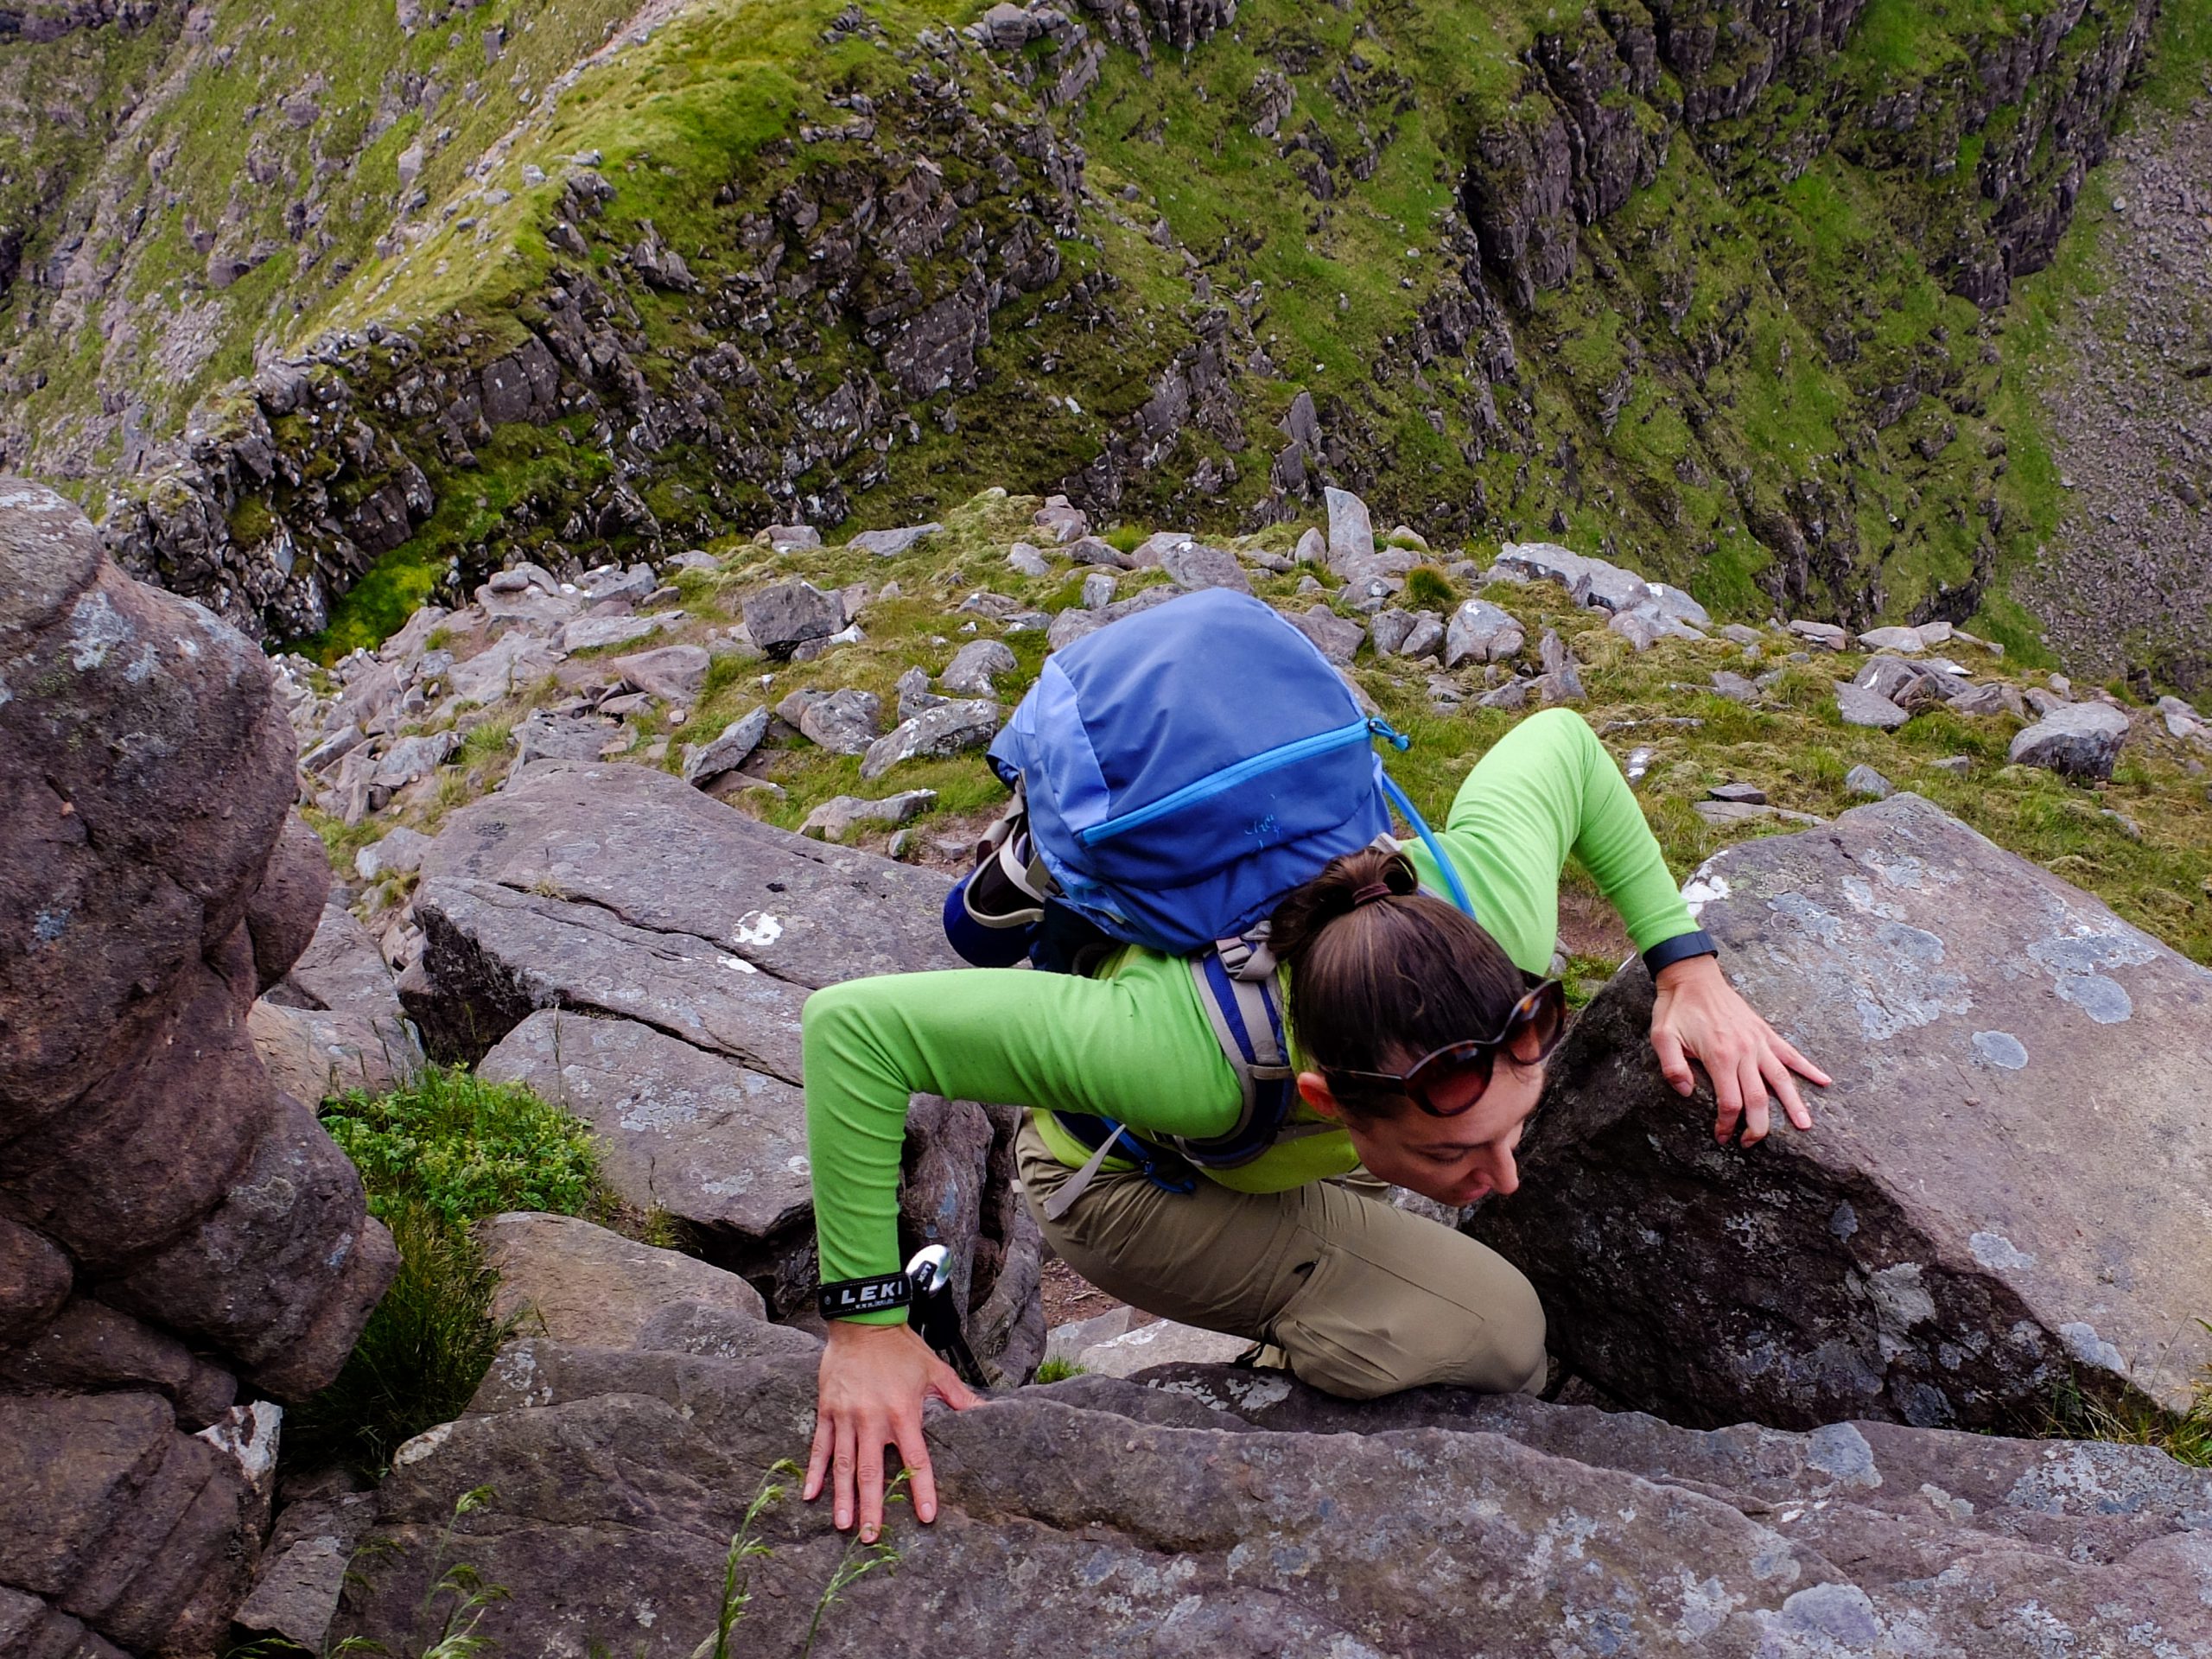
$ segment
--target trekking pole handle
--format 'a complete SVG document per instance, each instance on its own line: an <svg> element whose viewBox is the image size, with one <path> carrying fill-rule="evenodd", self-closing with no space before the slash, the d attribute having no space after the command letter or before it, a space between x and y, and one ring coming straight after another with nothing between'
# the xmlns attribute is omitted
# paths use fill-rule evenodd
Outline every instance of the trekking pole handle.
<svg viewBox="0 0 2212 1659"><path fill-rule="evenodd" d="M912 1319L925 1342L960 1375L963 1381L976 1388L988 1388L989 1382L964 1338L959 1312L954 1303L949 1248L940 1244L925 1247L908 1260L906 1271L911 1285Z"/></svg>

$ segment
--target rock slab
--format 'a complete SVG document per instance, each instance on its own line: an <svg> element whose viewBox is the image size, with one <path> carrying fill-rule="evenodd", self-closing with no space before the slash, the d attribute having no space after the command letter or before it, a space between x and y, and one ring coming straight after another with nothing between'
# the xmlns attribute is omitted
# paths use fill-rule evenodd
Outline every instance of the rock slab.
<svg viewBox="0 0 2212 1659"><path fill-rule="evenodd" d="M2052 1389L2069 1377L2102 1395L2182 1405L2212 1351L2212 1336L2196 1324L2212 1272L2212 1234L2193 1195L2212 1190L2212 1107L2202 1083L2212 1051L2212 976L2056 877L1999 849L1920 798L1902 793L1808 833L1745 843L1714 856L1686 887L1738 988L1790 1040L1834 1075L1809 1135L1785 1128L1749 1151L1713 1145L1709 1095L1685 1102L1666 1087L1643 1037L1652 993L1640 967L1622 973L1591 1006L1554 1062L1546 1100L1523 1146L1522 1191L1479 1207L1466 1227L1531 1272L1550 1313L1556 1351L1612 1395L1684 1422L1806 1425L1851 1416L1986 1429L2040 1423Z"/></svg>
<svg viewBox="0 0 2212 1659"><path fill-rule="evenodd" d="M1696 1435L1640 1417L1429 1391L1370 1406L1380 1433L1352 1433L1344 1411L1279 1374L1183 1365L1154 1371L1162 1389L1089 1376L925 1421L941 1501L933 1527L893 1520L899 1567L856 1582L820 1624L817 1654L881 1654L887 1632L927 1630L929 1651L952 1659L1046 1650L1075 1655L1433 1656L1696 1652L1731 1659L1815 1659L1918 1654L2017 1659L2052 1652L2203 1651L2212 1630L2202 1594L2212 1479L2142 1448L2031 1443L1846 1423L1801 1435L1753 1429ZM454 1550L509 1592L480 1627L507 1652L608 1651L683 1659L713 1632L728 1541L772 1462L805 1446L816 1394L814 1357L722 1344L723 1354L604 1351L534 1341L505 1350L464 1419L404 1449L383 1497L373 1555L335 1630L399 1646L419 1608L458 1494L488 1484L492 1501L459 1522ZM760 1653L797 1652L843 1543L819 1508L785 1503L766 1515L744 1635Z"/></svg>

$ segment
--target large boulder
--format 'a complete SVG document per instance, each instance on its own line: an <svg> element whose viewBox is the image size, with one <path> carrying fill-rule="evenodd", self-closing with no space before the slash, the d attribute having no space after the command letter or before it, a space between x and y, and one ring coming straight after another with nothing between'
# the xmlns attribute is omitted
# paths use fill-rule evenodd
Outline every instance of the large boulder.
<svg viewBox="0 0 2212 1659"><path fill-rule="evenodd" d="M123 576L79 510L42 486L0 479L0 1488L10 1507L0 1541L0 1651L35 1653L203 1652L221 1643L259 1545L276 1409L232 1406L241 1378L283 1400L301 1399L334 1377L396 1266L389 1234L368 1216L359 1178L307 1109L274 1087L248 1034L256 995L282 981L316 932L329 877L316 839L288 814L296 788L294 739L260 652L203 608Z"/></svg>
<svg viewBox="0 0 2212 1659"><path fill-rule="evenodd" d="M2212 1188L2212 976L2056 877L2000 849L1917 797L1901 794L1803 834L1745 842L1715 855L1687 887L1736 986L1785 1036L1834 1076L1808 1135L1782 1128L1752 1150L1715 1146L1709 1093L1685 1101L1665 1084L1646 1040L1652 988L1641 966L1626 968L1584 1014L1560 1054L1522 1149L1522 1190L1478 1209L1467 1228L1528 1269L1544 1297L1557 1352L1616 1398L1685 1422L1808 1425L1852 1416L1979 1428L2040 1424L2062 1385L2141 1403L2183 1404L2212 1350L2203 1316L2212 1240L2193 1195Z"/></svg>
<svg viewBox="0 0 2212 1659"><path fill-rule="evenodd" d="M1754 1429L1697 1435L1639 1417L1434 1391L1350 1408L1313 1396L1279 1374L1174 1366L1160 1390L1090 1376L926 1419L941 1506L932 1527L893 1511L898 1568L853 1582L821 1621L814 1653L880 1654L888 1632L921 1632L944 1659L1045 1649L1072 1655L1688 1653L1768 1658L2204 1650L2212 1626L2202 1593L2212 1478L2143 1448L2017 1442L1872 1425L1840 1425L1802 1436ZM459 1559L509 1594L487 1605L480 1633L517 1652L615 1651L683 1659L715 1631L728 1542L777 1459L804 1453L816 1392L815 1359L724 1340L719 1353L609 1351L527 1341L502 1354L464 1419L402 1450L356 1590L334 1634L404 1642L435 1572ZM845 1545L823 1510L787 1499L761 1518L741 1633L750 1650L797 1652ZM492 1497L455 1521L455 1500L483 1486Z"/></svg>
<svg viewBox="0 0 2212 1659"><path fill-rule="evenodd" d="M2094 780L2108 779L2130 731L2130 718L2120 709L2104 702L2061 704L2016 735L2007 753L2010 762L2039 766L2070 776Z"/></svg>
<svg viewBox="0 0 2212 1659"><path fill-rule="evenodd" d="M455 812L423 858L413 907L426 939L420 971L404 994L436 1051L482 1062L483 1075L525 1083L594 1126L609 1181L628 1202L686 1223L707 1258L751 1280L780 1316L807 1309L817 1275L802 1097L800 1011L810 990L850 977L961 965L944 940L941 917L948 876L760 825L658 769L551 763L523 772L501 793ZM976 1352L1012 1376L1026 1376L1042 1353L1041 1242L1014 1190L1014 1112L918 1098L909 1123L905 1242L950 1243Z"/></svg>
<svg viewBox="0 0 2212 1659"><path fill-rule="evenodd" d="M517 1211L486 1217L476 1229L488 1265L500 1276L493 1317L563 1342L603 1347L633 1346L645 1326L663 1308L678 1302L696 1303L756 1319L766 1315L761 1298L744 1280L686 1255L644 1244L577 1217Z"/></svg>

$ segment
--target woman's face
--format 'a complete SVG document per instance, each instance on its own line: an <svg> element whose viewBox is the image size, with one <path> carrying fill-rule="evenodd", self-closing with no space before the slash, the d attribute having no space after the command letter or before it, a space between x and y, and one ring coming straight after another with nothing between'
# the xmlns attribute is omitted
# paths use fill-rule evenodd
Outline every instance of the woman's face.
<svg viewBox="0 0 2212 1659"><path fill-rule="evenodd" d="M1488 1085L1472 1107L1455 1116L1435 1117L1402 1097L1395 1111L1345 1113L1321 1073L1305 1071L1299 1077L1301 1095L1318 1113L1342 1123L1369 1173L1445 1205L1465 1206L1493 1193L1510 1196L1519 1185L1515 1152L1526 1122L1537 1103L1545 1074L1543 1064L1521 1065L1501 1054ZM1362 1108L1385 1103L1362 1099Z"/></svg>

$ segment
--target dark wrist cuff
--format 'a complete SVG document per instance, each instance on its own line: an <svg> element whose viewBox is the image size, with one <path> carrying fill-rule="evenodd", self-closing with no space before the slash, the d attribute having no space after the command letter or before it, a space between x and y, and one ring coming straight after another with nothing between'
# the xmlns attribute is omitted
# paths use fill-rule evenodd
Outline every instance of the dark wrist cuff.
<svg viewBox="0 0 2212 1659"><path fill-rule="evenodd" d="M1694 957L1718 954L1718 944L1701 929L1663 940L1643 953L1643 960L1649 972L1655 976L1664 968Z"/></svg>
<svg viewBox="0 0 2212 1659"><path fill-rule="evenodd" d="M823 1284L817 1290L817 1310L825 1320L905 1308L913 1300L910 1280L903 1271L896 1274Z"/></svg>

